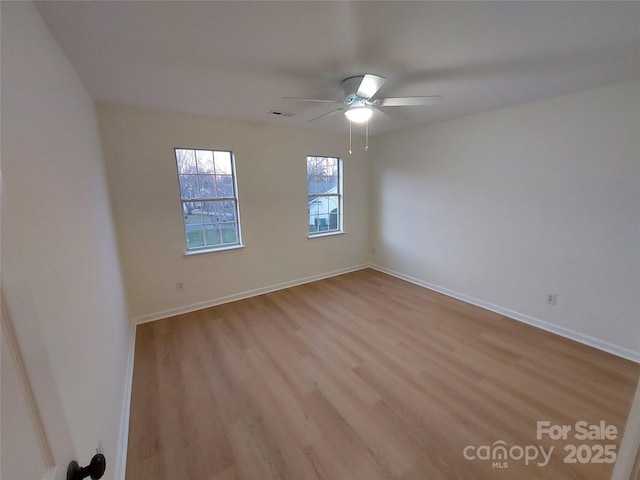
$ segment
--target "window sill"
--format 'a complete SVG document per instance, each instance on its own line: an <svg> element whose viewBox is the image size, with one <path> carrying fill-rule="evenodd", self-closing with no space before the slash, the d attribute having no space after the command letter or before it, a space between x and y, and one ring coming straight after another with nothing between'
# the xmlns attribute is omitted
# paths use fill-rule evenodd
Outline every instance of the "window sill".
<svg viewBox="0 0 640 480"><path fill-rule="evenodd" d="M323 233L316 234L312 234L308 235L308 239L312 239L316 238L333 236L337 235L341 235L345 233L343 230L339 230L341 231L334 231Z"/></svg>
<svg viewBox="0 0 640 480"><path fill-rule="evenodd" d="M234 250L246 248L242 243L237 245L233 245L217 248L210 248L194 250L185 251L184 256L191 256L205 254L212 254L222 252L226 252Z"/></svg>

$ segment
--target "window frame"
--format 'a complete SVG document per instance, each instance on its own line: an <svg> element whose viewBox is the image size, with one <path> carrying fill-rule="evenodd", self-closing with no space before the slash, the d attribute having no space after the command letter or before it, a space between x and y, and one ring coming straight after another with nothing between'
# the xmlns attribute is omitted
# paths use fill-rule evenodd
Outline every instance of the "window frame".
<svg viewBox="0 0 640 480"><path fill-rule="evenodd" d="M307 155L305 161L307 172L307 235L309 239L337 235L344 234L344 181L344 167L343 160L340 156L320 155ZM308 171L310 158L337 159L337 172L336 193L309 194ZM310 224L309 219L311 215L310 208L311 202L319 197L335 197L338 196L337 228L330 230L321 230L314 232L309 231Z"/></svg>
<svg viewBox="0 0 640 480"><path fill-rule="evenodd" d="M236 168L236 158L234 152L228 149L221 149L194 147L174 147L174 161L176 169L176 177L182 218L185 250L184 255L193 255L218 252L244 248L242 237L238 192ZM215 160L215 152L228 153L229 155L231 170L233 196L229 197L205 197L183 198L182 194L181 175L192 175L201 176L213 174L201 174L197 172L194 174L181 174L178 162L178 150L188 150L193 151L196 158L198 151L210 152ZM187 229L187 224L185 214L185 203L198 203L213 202L222 204L224 202L232 202L234 206L234 210L235 222L227 222L230 223L235 223L235 233L236 241L232 243L222 243L214 245L206 245L195 247L190 247ZM206 235L204 228L205 223L202 223L203 229L203 236ZM216 224L228 223L217 220Z"/></svg>

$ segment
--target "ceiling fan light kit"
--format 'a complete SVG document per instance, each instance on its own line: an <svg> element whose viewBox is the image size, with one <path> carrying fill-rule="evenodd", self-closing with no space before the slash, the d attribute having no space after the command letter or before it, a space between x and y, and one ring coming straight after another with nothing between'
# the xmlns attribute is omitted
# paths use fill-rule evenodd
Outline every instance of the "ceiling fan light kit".
<svg viewBox="0 0 640 480"><path fill-rule="evenodd" d="M349 121L350 143L349 153L351 153L351 123L366 123L366 140L365 150L368 150L368 122L375 111L382 107L428 106L437 103L443 98L439 95L433 96L373 98L386 82L386 78L371 74L366 75L350 77L340 82L346 97L342 100L322 99L291 97L281 97L286 99L310 102L331 103L343 103L344 106L311 119L313 121L340 111L343 111Z"/></svg>
<svg viewBox="0 0 640 480"><path fill-rule="evenodd" d="M363 123L367 122L373 114L373 109L367 106L355 106L357 107L352 107L344 111L345 116L352 122L357 123Z"/></svg>

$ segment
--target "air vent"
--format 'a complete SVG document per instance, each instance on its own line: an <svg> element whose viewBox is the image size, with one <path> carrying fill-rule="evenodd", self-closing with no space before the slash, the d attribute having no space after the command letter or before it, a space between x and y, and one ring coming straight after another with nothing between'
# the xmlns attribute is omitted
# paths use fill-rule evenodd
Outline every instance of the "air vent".
<svg viewBox="0 0 640 480"><path fill-rule="evenodd" d="M272 110L273 111L269 111L269 114L273 116L288 117L293 117L295 114L289 112L285 112Z"/></svg>

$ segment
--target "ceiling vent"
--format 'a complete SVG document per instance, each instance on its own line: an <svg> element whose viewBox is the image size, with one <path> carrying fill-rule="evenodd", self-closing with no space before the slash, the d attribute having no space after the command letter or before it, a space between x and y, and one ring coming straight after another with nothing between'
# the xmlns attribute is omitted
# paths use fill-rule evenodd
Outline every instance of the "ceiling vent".
<svg viewBox="0 0 640 480"><path fill-rule="evenodd" d="M270 115L278 117L292 117L295 115L294 113L272 110L268 112L269 114Z"/></svg>

